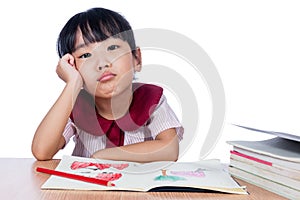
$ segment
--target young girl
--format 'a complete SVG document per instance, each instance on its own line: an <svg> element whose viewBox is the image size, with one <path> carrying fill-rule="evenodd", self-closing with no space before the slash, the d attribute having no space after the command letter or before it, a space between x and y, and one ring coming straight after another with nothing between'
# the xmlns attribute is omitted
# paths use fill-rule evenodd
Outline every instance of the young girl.
<svg viewBox="0 0 300 200"><path fill-rule="evenodd" d="M66 84L60 96L39 125L34 136L32 144L32 152L36 159L41 160L52 159L55 154L67 144L74 135L75 147L72 155L76 156L91 157L115 160L123 160L141 162L146 162L164 160L177 160L179 151L179 142L182 138L183 129L176 116L167 103L162 88L154 85L138 83L133 83L135 72L140 72L142 62L140 49L136 47L133 33L130 25L119 13L103 8L94 8L73 16L66 24L59 35L57 46L60 59L58 63L56 71L58 75Z"/></svg>

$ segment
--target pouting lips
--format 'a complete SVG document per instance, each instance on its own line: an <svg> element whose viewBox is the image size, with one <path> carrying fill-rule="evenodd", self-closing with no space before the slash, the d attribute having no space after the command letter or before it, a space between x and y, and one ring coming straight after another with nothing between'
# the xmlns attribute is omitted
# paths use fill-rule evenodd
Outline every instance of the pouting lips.
<svg viewBox="0 0 300 200"><path fill-rule="evenodd" d="M116 75L116 74L109 72L105 72L107 73L103 73L99 79L96 81L102 82L107 81L115 77Z"/></svg>

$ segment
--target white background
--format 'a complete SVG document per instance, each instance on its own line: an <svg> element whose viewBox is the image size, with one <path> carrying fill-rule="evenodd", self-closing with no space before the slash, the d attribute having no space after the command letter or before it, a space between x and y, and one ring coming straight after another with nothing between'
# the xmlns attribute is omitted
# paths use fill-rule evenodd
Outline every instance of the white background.
<svg viewBox="0 0 300 200"><path fill-rule="evenodd" d="M33 135L37 126L62 90L64 83L57 77L55 70L58 59L56 52L56 39L62 27L71 16L92 7L104 7L119 12L126 17L134 29L149 28L163 28L178 32L195 41L203 48L213 61L222 79L226 96L226 119L220 140L207 158L218 158L227 163L229 156L230 146L226 144L226 140L239 139L246 139L257 140L267 137L258 133L242 131L229 125L231 123L239 123L246 125L269 130L282 131L300 135L299 110L300 97L299 93L300 81L299 77L300 29L300 4L296 1L264 1L260 0L244 1L239 0L219 1L163 1L159 0L143 1L125 1L121 0L99 1L35 1L31 0L25 1L7 1L0 9L0 21L1 29L0 34L1 68L0 79L1 89L0 120L1 126L0 157L32 157L30 148ZM198 159L199 145L195 144L182 159ZM210 109L201 113L203 117L207 111L206 127L209 127ZM72 144L57 156L71 153Z"/></svg>

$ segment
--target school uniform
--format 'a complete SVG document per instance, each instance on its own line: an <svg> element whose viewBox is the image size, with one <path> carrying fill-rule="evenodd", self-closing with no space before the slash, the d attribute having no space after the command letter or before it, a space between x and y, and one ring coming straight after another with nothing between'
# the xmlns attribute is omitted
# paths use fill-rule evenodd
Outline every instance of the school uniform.
<svg viewBox="0 0 300 200"><path fill-rule="evenodd" d="M80 92L76 100L73 110L63 133L63 135L67 144L74 135L75 148L72 154L74 156L89 157L95 152L102 149L111 147L120 146L137 143L155 139L158 134L167 129L171 128L175 128L179 140L182 140L184 131L182 126L175 114L169 105L161 87L150 84L137 83L133 83L133 98L128 112L122 117L116 120L107 120L97 113L94 102L93 97L84 90Z"/></svg>

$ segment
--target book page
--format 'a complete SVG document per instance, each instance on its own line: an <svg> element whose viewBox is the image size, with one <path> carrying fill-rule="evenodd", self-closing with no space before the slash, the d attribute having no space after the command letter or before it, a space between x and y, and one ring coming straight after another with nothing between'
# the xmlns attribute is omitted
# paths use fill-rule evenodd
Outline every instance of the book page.
<svg viewBox="0 0 300 200"><path fill-rule="evenodd" d="M207 160L203 161L186 163L174 162L155 162L143 164L131 162L115 161L103 160L70 156L64 156L63 158L57 167L56 170L84 176L99 178L105 180L112 181L116 186L112 187L108 187L60 177L52 176L43 184L42 189L60 189L95 190L118 190L141 191L145 192L158 187L181 187L212 190L223 192L241 194L247 194L244 188L238 185L231 177L228 172L224 171L222 166L218 160Z"/></svg>
<svg viewBox="0 0 300 200"><path fill-rule="evenodd" d="M246 129L252 131L254 131L268 134L283 138L296 141L300 142L300 133L298 133L298 135L292 133L288 133L276 131L272 131L259 129L246 126L239 125L235 124L232 124L235 126Z"/></svg>

